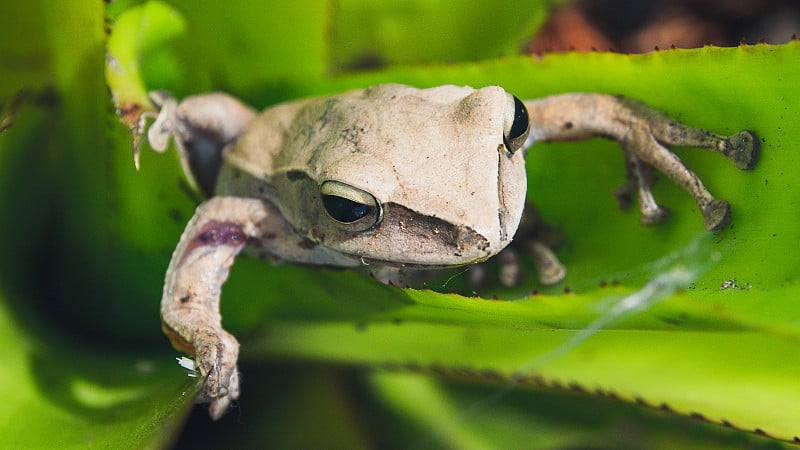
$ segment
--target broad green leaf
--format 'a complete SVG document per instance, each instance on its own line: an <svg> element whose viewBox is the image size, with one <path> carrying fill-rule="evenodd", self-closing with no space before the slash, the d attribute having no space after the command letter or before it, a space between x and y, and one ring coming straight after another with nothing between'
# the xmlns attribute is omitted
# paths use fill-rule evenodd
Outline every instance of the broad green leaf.
<svg viewBox="0 0 800 450"><path fill-rule="evenodd" d="M716 156L683 149L681 156L701 175L712 190L734 204L734 227L713 237L701 231L701 219L688 196L662 180L656 196L672 208L675 217L659 228L639 228L636 214L617 212L609 194L623 178L622 158L614 144L596 141L580 145L539 145L529 152L530 193L545 218L563 229L567 238L560 255L570 268L569 295L553 296L557 290L539 289L543 295L524 300L526 291L501 293L505 299L524 299L509 303L393 289L347 274L290 268L265 268L241 260L225 290L224 312L227 326L244 331L266 321L266 336L249 344L251 357L276 356L441 372L463 371L469 377L489 373L506 386L515 375L553 385L572 385L589 392L612 392L619 398L646 403L791 440L797 418L784 411L795 395L796 366L782 361L794 348L793 274L797 269L783 250L792 239L790 215L768 200L769 180L791 165L769 149L797 130L782 116L797 113L780 107L780 102L793 88L789 78L797 53L797 44L663 52L637 57L609 54L553 55L540 60L519 58L469 65L398 69L307 85L306 94L320 94L382 82L404 82L424 86L446 83L482 85L499 83L522 98L558 92L585 91L620 93L648 102L692 124L724 133L753 128L763 140L763 159L753 173L741 173ZM618 317L607 312L622 300L648 288L648 280L680 270L688 272L657 293L666 295ZM775 254L783 262L776 271L751 270L753 254ZM702 245L676 259L669 255L699 241ZM788 124L779 131L769 125L778 119ZM738 280L733 289L718 289L730 279ZM744 349L753 366L739 364ZM776 351L759 353L760 345Z"/></svg>
<svg viewBox="0 0 800 450"><path fill-rule="evenodd" d="M456 3L443 0L397 0L379 3L366 0L346 0L336 2L333 10L331 53L333 70L366 66L406 64L436 61L471 61L519 53L524 43L544 21L550 8L559 1L550 0L526 1L476 1Z"/></svg>
<svg viewBox="0 0 800 450"><path fill-rule="evenodd" d="M532 280L517 290L497 290L500 301L386 287L353 273L266 265L245 258L238 262L223 294L225 325L241 337L245 359L243 406L226 419L258 422L247 437L200 421L219 443L234 446L291 443L290 436L310 427L301 411L322 411L313 422L341 433L329 436L348 447L416 442L469 447L529 438L528 430L552 439L535 445L588 445L615 427L610 422L594 421L596 432L581 436L568 429L587 420L581 410L605 417L622 408L641 436L655 437L667 419L619 402L555 393L544 403L541 390L563 387L666 408L791 440L794 436L797 366L791 357L797 350L797 264L789 250L796 241L792 144L797 138L797 44L663 52L635 57L601 53L509 58L480 63L397 68L359 75L325 77L331 59L325 39L327 10L315 3L260 9L237 3L190 3L168 2L188 28L172 47L161 48L171 25L134 36L129 43L158 42L146 52L128 51L128 63L142 63L134 89L168 88L181 95L213 89L227 90L258 106L304 95L322 94L383 82L404 82L422 86L441 84L501 84L522 98L576 90L620 93L641 99L691 124L726 134L750 127L763 139L763 159L753 173L740 173L716 155L681 149L680 154L718 196L734 204L734 225L718 235L707 235L689 197L661 179L655 195L675 213L663 227L641 229L636 213L619 213L609 192L623 180L622 158L614 144L601 141L567 145L536 145L529 154L530 196L545 218L563 229L566 240L558 252L571 271L565 284L551 289L537 288ZM139 174L131 166L129 132L109 114L110 104L102 77L104 38L101 3L80 6L38 0L18 8L14 23L25 24L29 39L2 39L2 61L25 61L21 73L0 79L3 95L50 82L59 103L21 115L14 128L0 136L0 230L4 237L1 280L12 315L0 314L1 353L14 364L4 385L9 414L0 418L16 427L11 446L87 446L87 433L95 446L119 447L122 437L138 436L135 444L165 445L155 425L175 426L190 396L181 394L193 384L171 359L152 349L169 350L158 326L158 302L166 262L197 200L185 191L176 156L144 153ZM698 445L718 445L736 434L727 429L683 423L670 431L679 436L698 429ZM430 285L444 293L454 288L469 293L462 275ZM50 333L18 319L31 314L63 330ZM623 298L645 298L640 307L611 314ZM287 358L312 363L280 379ZM414 374L358 375L364 365ZM138 360L154 361L155 379L144 379ZM473 404L500 396L502 405L473 409ZM551 410L562 402L577 406L552 419ZM441 377L457 377L473 385L436 382ZM58 373L60 377L37 384L35 375ZM341 371L319 372L319 364L346 367ZM114 356L96 346L98 341L114 349ZM44 363L24 365L31 354ZM383 431L393 439L369 438ZM415 392L416 405L402 393ZM719 288L733 278L737 287ZM453 421L437 414L457 414Z"/></svg>
<svg viewBox="0 0 800 450"><path fill-rule="evenodd" d="M115 105L124 111L130 107L126 105L145 105L149 104L143 70L147 69L149 73L181 73L175 62L175 58L162 53L167 47L166 42L185 32L186 24L184 18L161 2L148 2L140 6L129 9L117 18L108 41L108 60L106 66L106 81L111 89ZM163 78L157 81L163 83ZM125 118L124 112L120 117Z"/></svg>
<svg viewBox="0 0 800 450"><path fill-rule="evenodd" d="M168 74L168 79L157 82L158 72L151 73L149 88L165 88L181 96L212 90L221 90L237 93L246 93L267 99L273 99L291 86L299 82L315 82L327 69L328 46L326 42L327 27L332 3L324 0L302 0L291 2L270 1L256 4L241 1L221 2L210 0L193 1L185 0L170 0L164 2L176 10L188 24L186 35L175 47L180 77Z"/></svg>
<svg viewBox="0 0 800 450"><path fill-rule="evenodd" d="M0 377L0 392L5 402L0 414L0 448L163 448L171 442L182 423L197 387L198 379L188 377L168 352L137 354L127 354L79 342L45 329L41 323L36 326L26 323L27 330L14 325L12 320L20 318L4 306L5 298L0 308L0 355L5 365ZM35 329L38 335L28 334Z"/></svg>
<svg viewBox="0 0 800 450"><path fill-rule="evenodd" d="M0 135L0 233L5 237L0 244L0 357L3 361L0 389L4 405L0 414L0 448L158 448L167 446L179 429L198 383L176 365L171 352L104 344L107 337L63 331L82 328L70 319L89 311L67 300L94 295L91 283L71 293L52 269L63 263L72 265L81 280L94 278L87 273L100 241L97 225L107 202L102 190L92 188L93 177L73 177L84 173L75 167L95 167L97 152L111 151L103 145L110 103L103 77L104 53L103 5L98 2L59 2L37 1L5 5L0 20L0 92L4 102L8 92L27 92L46 101L25 102L18 110L15 124ZM86 157L78 149L93 149L95 160Z"/></svg>
<svg viewBox="0 0 800 450"><path fill-rule="evenodd" d="M555 291L514 302L498 302L411 291L405 299L394 293L381 303L382 312L370 313L368 306L348 320L332 314L334 322L308 318L315 302L323 309L343 295L351 281L330 281L335 275L319 277L329 294L301 289L294 295L284 293L284 309L268 300L271 320L258 354L363 365L434 369L446 373L466 368L468 376L487 371L507 380L516 375L541 376L545 384L573 385L589 392L613 392L618 397L656 406L788 440L798 436L800 419L792 406L799 394L796 382L800 369L790 356L798 351L797 263L788 250L796 240L790 174L798 169L788 145L798 133L798 112L791 107L798 94L791 75L797 67L798 43L785 45L663 52L640 56L601 54L550 56L541 61L522 58L458 68L427 68L424 74L404 71L365 77L372 83L390 79L424 85L436 83L430 78L478 85L498 83L525 97L560 91L595 91L621 93L652 103L689 123L729 134L744 128L754 129L762 141L762 160L754 172L742 173L717 156L686 149L679 153L716 194L734 204L733 227L717 235L706 235L689 196L661 180L656 196L673 209L674 217L661 228L640 228L635 213L618 213L609 194L624 175L621 158L610 143L534 146L529 155L530 190L544 217L560 225L568 238L561 255L572 271L566 282L573 294L554 296ZM664 292L667 297L615 318L610 312L615 306L652 288L646 282L679 273ZM254 305L226 305L234 319ZM360 299L364 305L381 301L370 295ZM591 333L581 331L594 324L601 328ZM576 75L566 80L558 76L563 71ZM735 279L735 286L720 289L726 281ZM614 279L622 286L601 288ZM607 77L589 77L603 68ZM350 294L345 304L352 305L357 294ZM292 317L285 311L295 308L299 314ZM676 259L670 256L676 251L685 253ZM237 290L236 299L247 295Z"/></svg>

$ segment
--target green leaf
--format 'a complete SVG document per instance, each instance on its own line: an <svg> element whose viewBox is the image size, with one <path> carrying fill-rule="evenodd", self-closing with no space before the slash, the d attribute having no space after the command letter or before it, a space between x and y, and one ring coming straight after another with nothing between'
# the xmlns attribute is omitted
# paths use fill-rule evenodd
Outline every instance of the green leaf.
<svg viewBox="0 0 800 450"><path fill-rule="evenodd" d="M130 108L126 105L149 105L144 71L145 67L151 73L180 73L180 69L176 67L175 57L160 56L166 47L165 43L186 32L186 22L178 13L162 3L152 1L128 10L117 18L108 41L108 61L106 65L106 80L112 91L115 105L124 110ZM164 82L162 78L155 82Z"/></svg>
<svg viewBox="0 0 800 450"><path fill-rule="evenodd" d="M257 5L247 2L220 2L212 0L171 0L165 2L181 14L189 25L186 36L175 48L180 76L158 83L154 77L148 88L167 89L180 96L217 89L229 92L255 94L269 100L292 91L280 93L298 82L315 82L327 69L328 47L325 39L329 13L332 7L331 2L322 0L300 0L292 2L264 2Z"/></svg>
<svg viewBox="0 0 800 450"><path fill-rule="evenodd" d="M9 5L0 16L0 94L20 92L35 100L20 105L13 125L0 135L0 233L5 237L0 244L0 357L3 361L0 389L4 406L0 412L0 448L160 448L172 441L187 412L198 382L177 366L171 353L140 347L133 350L109 343L104 336L64 332L82 328L69 318L92 310L69 300L98 294L90 283L71 293L54 267L69 263L81 281L94 278L88 272L98 251L103 219L107 199L93 183L105 174L95 166L97 154L110 151L104 138L110 109L103 74L105 36L102 3L34 1ZM94 168L94 177L80 176Z"/></svg>
<svg viewBox="0 0 800 450"><path fill-rule="evenodd" d="M139 28L121 47L130 89L140 100L148 89L167 88L180 95L215 89L230 91L261 107L278 100L381 83L502 85L522 98L576 90L619 93L643 100L691 124L726 134L750 127L762 138L763 158L753 172L741 173L717 155L678 150L714 193L734 204L733 226L718 235L706 234L691 198L662 179L655 196L673 210L673 218L658 228L640 228L636 213L619 213L609 192L624 179L623 157L612 142L535 146L528 155L529 191L544 218L562 228L566 238L558 253L571 272L565 284L547 289L536 287L533 276L518 290L496 290L499 301L388 287L350 272L269 266L253 260L239 260L223 293L224 324L243 341L243 403L220 424L210 425L204 411L198 411L197 445L318 447L335 442L344 448L417 444L438 447L512 446L524 441L539 447L605 445L612 447L750 447L767 441L716 425L692 422L633 403L689 414L790 440L797 434L796 381L798 263L790 250L797 241L793 144L798 138L797 86L798 44L661 52L636 57L602 53L515 57L468 64L394 68L365 74L326 77L339 69L326 36L330 10L321 2L257 8L236 3L174 1L155 7L161 26ZM22 111L15 125L0 136L0 288L0 353L8 367L1 383L6 407L0 415L2 447L165 446L181 421L195 384L174 362L158 325L158 302L166 262L197 200L186 192L176 156L144 152L141 173L131 167L129 131L112 117L103 75L105 37L102 4L32 1L2 15L0 92L4 100L25 88L51 87L58 101ZM462 274L430 285L441 291L469 291ZM494 54L517 39L516 31L480 50ZM307 432L310 424L331 440L322 443ZM114 34L125 16L116 10ZM385 52L399 62L401 48ZM462 47L450 52L471 59ZM126 48L150 41L154 47ZM525 29L522 18L511 29ZM736 286L720 290L732 278Z"/></svg>
<svg viewBox="0 0 800 450"><path fill-rule="evenodd" d="M4 369L0 375L0 390L5 406L0 413L0 426L4 431L0 437L0 446L6 448L162 448L172 441L186 414L197 387L198 379L187 377L168 353L128 355L75 342L46 330L39 323L36 336L29 335L30 329L22 329L12 323L16 317L0 303L0 357L4 362Z"/></svg>
<svg viewBox="0 0 800 450"><path fill-rule="evenodd" d="M403 0L377 3L366 0L348 0L337 2L334 12L331 49L334 68L373 67L377 65L391 65L438 61L457 61L476 60L518 53L524 43L544 21L550 8L561 2L552 0L526 1L506 1L501 4L493 1L474 1L456 4L442 0Z"/></svg>
<svg viewBox="0 0 800 450"><path fill-rule="evenodd" d="M673 219L659 228L639 228L636 213L619 213L609 193L625 177L621 158L613 144L596 142L580 145L538 145L528 155L530 193L545 218L558 224L565 231L566 243L560 255L571 271L566 283L572 294L556 295L563 286L514 302L489 301L409 290L405 299L392 292L378 312L308 319L315 302L323 312L332 301L338 304L352 279L340 282L319 275L329 294L299 289L294 295L282 292L280 299L261 293L271 309L264 339L243 346L261 356L292 358L462 375L482 381L486 372L502 386L517 386L511 380L521 376L523 383L567 386L642 403L787 440L798 437L800 419L791 405L800 393L797 383L800 367L788 356L798 352L797 263L787 250L796 239L790 174L799 169L787 146L798 133L798 113L787 99L798 97L791 75L797 68L798 43L783 45L663 52L640 56L601 54L549 56L540 61L522 58L471 66L429 68L419 74L410 70L367 76L369 84L389 79L426 85L446 80L477 85L499 83L526 97L561 91L594 91L620 93L642 99L678 116L682 121L728 134L749 127L762 139L762 160L753 172L740 172L716 155L681 149L681 157L700 174L712 190L735 205L733 227L717 235L703 233L701 219L690 197L662 179L655 195L673 210ZM344 304L352 305L359 298L366 312L377 296L351 293ZM655 299L617 316L614 308L639 298ZM233 318L259 309L251 303L246 306L226 306ZM241 298L250 282L243 280L234 297ZM665 276L672 282L650 285ZM565 72L576 74L566 80L558 74ZM721 289L728 280L736 280L733 286ZM606 77L588 77L603 70ZM297 307L294 317L284 312ZM614 280L618 287L602 287Z"/></svg>

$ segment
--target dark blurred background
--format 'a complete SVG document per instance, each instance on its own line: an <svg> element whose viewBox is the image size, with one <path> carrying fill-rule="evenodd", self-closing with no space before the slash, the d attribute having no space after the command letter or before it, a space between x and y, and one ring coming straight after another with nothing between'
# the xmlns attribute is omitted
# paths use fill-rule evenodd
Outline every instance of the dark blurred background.
<svg viewBox="0 0 800 450"><path fill-rule="evenodd" d="M652 51L656 48L665 49L672 47L685 48L701 47L707 44L730 47L743 42L754 44L762 40L772 44L784 43L800 32L800 3L796 0L581 0L557 8L547 23L527 48L532 53L573 50L584 51L594 50L605 51L610 49L625 53L640 53Z"/></svg>

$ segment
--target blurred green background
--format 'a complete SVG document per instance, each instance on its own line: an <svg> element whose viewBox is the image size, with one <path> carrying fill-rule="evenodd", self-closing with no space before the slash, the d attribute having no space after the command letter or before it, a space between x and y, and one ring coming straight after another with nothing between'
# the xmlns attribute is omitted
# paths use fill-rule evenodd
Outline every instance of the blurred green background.
<svg viewBox="0 0 800 450"><path fill-rule="evenodd" d="M0 21L0 223L0 354L3 359L0 448L278 447L370 448L780 447L759 433L790 441L798 434L798 324L797 201L795 144L798 140L798 43L663 51L638 56L601 52L520 56L557 2L473 2L466 6L440 1L363 2L358 0L281 2L64 2L37 0L6 6ZM180 96L212 90L227 91L258 107L305 95L318 95L383 82L402 82L424 87L441 84L501 85L522 98L572 91L606 92L639 98L689 123L724 134L752 128L762 139L763 159L754 172L742 174L714 154L682 149L680 154L716 194L734 204L733 225L719 234L706 234L691 198L662 179L655 193L674 215L663 227L639 228L636 212L619 213L610 192L625 179L622 156L613 143L597 140L579 145L535 145L528 158L529 193L544 217L562 230L566 239L557 252L571 272L564 284L545 290L530 275L521 288L480 291L484 299L449 294L451 288L470 293L463 275L420 291L385 287L354 273L269 265L245 259L237 262L223 295L224 324L243 342L243 400L219 423L212 424L198 407L186 427L196 380L186 375L159 329L158 306L164 270L182 229L200 199L188 189L174 152L158 156L142 142L141 171L133 169L131 132L115 113L120 108L134 118L149 89L165 88ZM618 306L651 287L655 291L638 311Z"/></svg>

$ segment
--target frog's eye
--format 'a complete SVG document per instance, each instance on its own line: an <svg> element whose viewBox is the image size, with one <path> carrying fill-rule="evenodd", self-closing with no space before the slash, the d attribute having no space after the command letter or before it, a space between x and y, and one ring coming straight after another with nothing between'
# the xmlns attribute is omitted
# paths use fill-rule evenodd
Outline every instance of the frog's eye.
<svg viewBox="0 0 800 450"><path fill-rule="evenodd" d="M523 102L516 97L509 94L509 103L504 126L504 144L507 150L512 153L522 147L528 137L530 125L528 112Z"/></svg>
<svg viewBox="0 0 800 450"><path fill-rule="evenodd" d="M322 204L328 216L336 222L343 229L356 232L368 230L378 224L382 217L382 209L374 196L362 190L338 181L329 180L322 183L320 189Z"/></svg>

